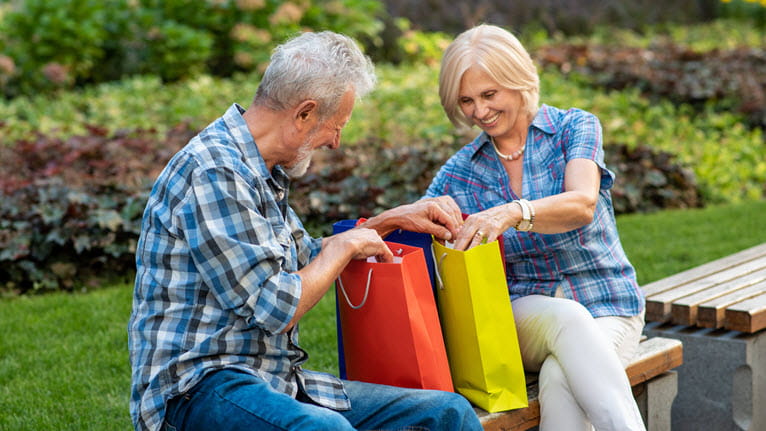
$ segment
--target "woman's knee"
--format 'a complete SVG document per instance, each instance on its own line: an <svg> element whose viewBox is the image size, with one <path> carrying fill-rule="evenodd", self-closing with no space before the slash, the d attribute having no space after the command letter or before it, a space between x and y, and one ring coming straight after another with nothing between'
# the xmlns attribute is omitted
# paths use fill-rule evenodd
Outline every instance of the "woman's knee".
<svg viewBox="0 0 766 431"><path fill-rule="evenodd" d="M574 300L536 295L517 299L513 303L517 326L523 331L527 331L538 336L543 332L552 330L556 331L560 329L585 324L592 324L593 318L589 311L581 304Z"/></svg>
<svg viewBox="0 0 766 431"><path fill-rule="evenodd" d="M576 301L562 298L561 303L557 304L556 313L558 319L562 325L566 325L577 324L584 321L592 322L594 320L592 316L585 306Z"/></svg>

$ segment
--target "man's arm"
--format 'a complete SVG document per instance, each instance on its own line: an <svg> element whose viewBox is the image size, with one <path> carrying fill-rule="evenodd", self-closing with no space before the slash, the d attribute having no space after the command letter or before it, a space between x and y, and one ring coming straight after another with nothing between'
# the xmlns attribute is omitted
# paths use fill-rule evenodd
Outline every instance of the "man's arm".
<svg viewBox="0 0 766 431"><path fill-rule="evenodd" d="M459 207L450 196L442 196L434 198L425 198L414 203L393 208L369 219L359 226L374 229L382 237L397 229L401 229L432 234L437 238L445 240L450 240L456 236L462 225L462 216Z"/></svg>
<svg viewBox="0 0 766 431"><path fill-rule="evenodd" d="M371 256L376 256L380 262L392 262L393 255L381 238L396 229L401 229L432 234L439 238L448 240L456 236L462 222L461 213L457 205L451 197L443 197L423 199L412 204L396 207L366 221L356 228L323 239L322 250L312 262L297 272L301 279L302 292L296 312L285 330L289 330L302 318L305 313L316 305L351 259L365 259Z"/></svg>
<svg viewBox="0 0 766 431"><path fill-rule="evenodd" d="M393 255L376 231L364 228L355 228L323 239L321 252L306 266L296 272L301 278L301 296L296 310L291 321L284 330L286 332L296 324L308 310L314 307L326 292L351 259L365 259L371 256L376 256L379 262L393 262Z"/></svg>

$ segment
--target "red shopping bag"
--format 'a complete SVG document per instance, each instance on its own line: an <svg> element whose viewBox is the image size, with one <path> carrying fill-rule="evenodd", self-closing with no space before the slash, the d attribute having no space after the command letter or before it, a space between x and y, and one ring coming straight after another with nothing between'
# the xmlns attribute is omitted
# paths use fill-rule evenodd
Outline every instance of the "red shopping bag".
<svg viewBox="0 0 766 431"><path fill-rule="evenodd" d="M396 258L395 263L378 263L371 260L352 260L343 271L336 283L338 299L338 309L347 379L402 387L454 391L437 309L422 248L386 242Z"/></svg>

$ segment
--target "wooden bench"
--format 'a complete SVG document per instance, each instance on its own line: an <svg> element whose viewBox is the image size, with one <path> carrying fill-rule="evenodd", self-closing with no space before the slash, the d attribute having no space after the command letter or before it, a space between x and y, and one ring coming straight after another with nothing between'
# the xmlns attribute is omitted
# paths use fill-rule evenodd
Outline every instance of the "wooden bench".
<svg viewBox="0 0 766 431"><path fill-rule="evenodd" d="M670 406L676 394L676 376L672 369L683 363L683 347L680 341L667 338L655 337L646 339L640 343L636 356L626 369L633 391L645 421L649 430L669 430ZM509 431L514 430L527 430L539 425L540 416L537 379L537 374L527 374L527 388L529 403L527 408L495 413L489 413L479 408L475 409L485 430Z"/></svg>
<svg viewBox="0 0 766 431"><path fill-rule="evenodd" d="M766 244L762 244L729 256L674 275L643 286L647 299L646 320L707 328L720 328L748 333L755 333L766 328Z"/></svg>
<svg viewBox="0 0 766 431"><path fill-rule="evenodd" d="M675 338L683 343L685 353L684 364L677 370L679 392L673 407L672 418L673 428L766 430L766 410L763 403L766 398L766 243L765 243L642 286L647 298L645 335Z"/></svg>

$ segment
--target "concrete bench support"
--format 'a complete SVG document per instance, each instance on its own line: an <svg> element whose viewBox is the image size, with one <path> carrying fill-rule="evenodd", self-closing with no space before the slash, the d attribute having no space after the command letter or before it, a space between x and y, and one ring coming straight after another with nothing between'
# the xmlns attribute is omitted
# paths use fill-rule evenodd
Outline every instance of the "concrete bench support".
<svg viewBox="0 0 766 431"><path fill-rule="evenodd" d="M677 431L717 430L724 431L749 431L766 430L766 331L749 334L736 331L657 323L653 322L646 324L644 332L651 337L673 338L682 341L684 348L684 364L677 368L679 393L672 408L672 430Z"/></svg>
<svg viewBox="0 0 766 431"><path fill-rule="evenodd" d="M633 387L633 393L648 431L667 431L671 430L671 408L678 391L678 379L677 372L673 371L668 371L644 383Z"/></svg>

